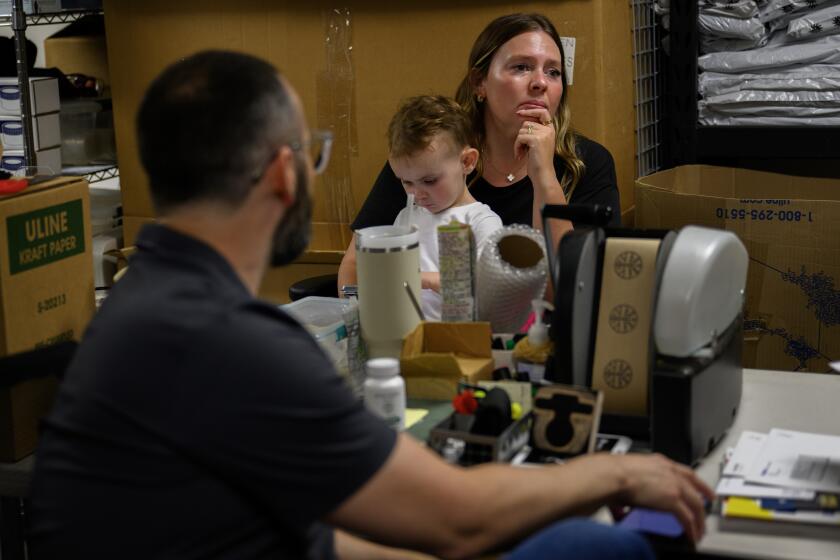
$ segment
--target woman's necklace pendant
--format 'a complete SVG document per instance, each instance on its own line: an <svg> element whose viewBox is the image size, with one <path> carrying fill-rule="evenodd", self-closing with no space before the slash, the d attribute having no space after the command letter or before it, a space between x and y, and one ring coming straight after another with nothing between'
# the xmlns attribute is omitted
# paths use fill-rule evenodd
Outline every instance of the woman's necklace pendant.
<svg viewBox="0 0 840 560"><path fill-rule="evenodd" d="M515 177L516 176L512 173L509 173L506 177L507 181L510 183L512 183L514 181Z"/></svg>

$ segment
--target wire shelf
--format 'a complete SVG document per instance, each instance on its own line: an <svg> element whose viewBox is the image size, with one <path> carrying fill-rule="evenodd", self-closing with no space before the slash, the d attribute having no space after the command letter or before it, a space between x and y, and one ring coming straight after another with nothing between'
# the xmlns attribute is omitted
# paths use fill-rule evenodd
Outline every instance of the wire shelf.
<svg viewBox="0 0 840 560"><path fill-rule="evenodd" d="M67 167L62 170L63 175L83 177L91 184L119 177L119 168L115 165L106 165L104 166L94 166L72 167Z"/></svg>
<svg viewBox="0 0 840 560"><path fill-rule="evenodd" d="M119 177L119 169L116 165L105 169L92 172L84 175L89 183L94 183L102 181L113 178Z"/></svg>
<svg viewBox="0 0 840 560"><path fill-rule="evenodd" d="M26 24L34 26L52 24L70 23L89 15L98 15L104 12L100 9L91 9L89 10L70 10L62 12L34 14L26 14ZM0 27L11 26L12 22L12 17L9 13L5 15L0 15Z"/></svg>
<svg viewBox="0 0 840 560"><path fill-rule="evenodd" d="M659 75L658 58L658 30L654 12L653 0L631 0L633 23L633 55L635 70L635 97L637 149L636 158L638 178L654 172L661 168L661 142L659 136L661 98L658 85Z"/></svg>

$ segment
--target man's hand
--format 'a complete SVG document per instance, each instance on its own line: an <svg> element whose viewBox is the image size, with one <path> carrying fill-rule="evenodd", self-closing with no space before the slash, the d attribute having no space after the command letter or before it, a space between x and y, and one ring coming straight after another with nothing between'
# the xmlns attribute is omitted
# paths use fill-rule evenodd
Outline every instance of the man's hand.
<svg viewBox="0 0 840 560"><path fill-rule="evenodd" d="M714 492L687 466L674 462L659 454L646 455L629 454L625 456L616 457L624 471L625 485L618 498L624 505L634 505L671 512L678 518L689 538L696 542L702 538L705 528L705 512L703 499L713 500Z"/></svg>

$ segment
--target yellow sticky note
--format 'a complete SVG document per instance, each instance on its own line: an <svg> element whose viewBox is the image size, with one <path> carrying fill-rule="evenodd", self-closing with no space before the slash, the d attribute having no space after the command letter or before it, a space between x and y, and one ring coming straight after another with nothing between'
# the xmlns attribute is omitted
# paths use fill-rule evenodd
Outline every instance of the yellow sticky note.
<svg viewBox="0 0 840 560"><path fill-rule="evenodd" d="M428 413L428 409L417 409L407 408L405 412L405 428L407 429L411 427L415 424L421 421Z"/></svg>

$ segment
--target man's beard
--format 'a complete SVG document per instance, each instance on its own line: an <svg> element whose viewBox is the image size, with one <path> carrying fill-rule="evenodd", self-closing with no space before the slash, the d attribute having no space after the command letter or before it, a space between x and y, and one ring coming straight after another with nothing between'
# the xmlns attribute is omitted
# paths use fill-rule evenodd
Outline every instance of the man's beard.
<svg viewBox="0 0 840 560"><path fill-rule="evenodd" d="M297 258L307 247L310 239L311 227L312 202L309 190L309 176L304 157L295 157L296 191L297 196L294 202L288 209L285 216L278 225L274 232L271 259L272 266L282 266L288 264Z"/></svg>

